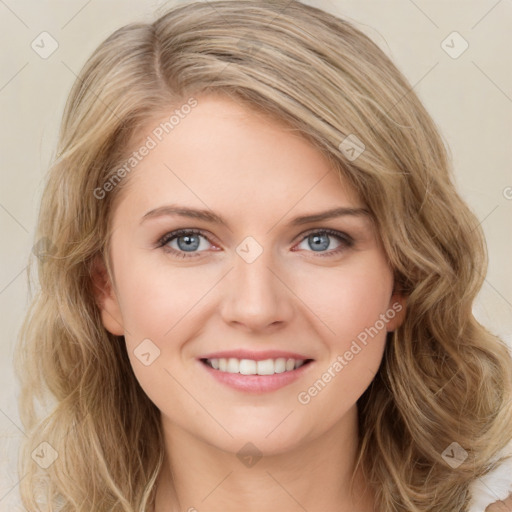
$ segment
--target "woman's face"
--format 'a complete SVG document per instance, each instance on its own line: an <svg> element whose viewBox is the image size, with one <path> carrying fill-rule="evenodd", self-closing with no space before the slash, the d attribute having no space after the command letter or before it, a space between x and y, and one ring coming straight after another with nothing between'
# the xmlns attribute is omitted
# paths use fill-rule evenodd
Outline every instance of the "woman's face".
<svg viewBox="0 0 512 512"><path fill-rule="evenodd" d="M157 128L172 112L151 124L141 138L149 151L139 151L140 160L125 179L130 180L113 214L111 252L115 286L101 298L103 324L112 333L124 336L133 371L144 391L161 412L164 425L181 430L209 444L233 452L249 441L264 453L278 453L324 434L355 410L357 400L370 383L379 367L388 331L396 327L401 306L393 294L393 275L364 204L330 167L324 156L304 139L279 124L221 97L199 96L197 105L159 140ZM338 215L323 215L339 208Z"/></svg>

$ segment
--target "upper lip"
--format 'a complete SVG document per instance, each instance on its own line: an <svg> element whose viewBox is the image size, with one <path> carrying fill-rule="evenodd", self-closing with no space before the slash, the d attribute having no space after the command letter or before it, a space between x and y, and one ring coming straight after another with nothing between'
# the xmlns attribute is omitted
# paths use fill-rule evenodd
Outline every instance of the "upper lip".
<svg viewBox="0 0 512 512"><path fill-rule="evenodd" d="M251 351L243 349L237 349L239 350L220 351L201 356L200 359L219 359L224 358L229 359L229 358L257 360L255 361L270 359L275 359L282 358L300 360L304 360L313 359L297 353L286 351L275 350L255 351Z"/></svg>

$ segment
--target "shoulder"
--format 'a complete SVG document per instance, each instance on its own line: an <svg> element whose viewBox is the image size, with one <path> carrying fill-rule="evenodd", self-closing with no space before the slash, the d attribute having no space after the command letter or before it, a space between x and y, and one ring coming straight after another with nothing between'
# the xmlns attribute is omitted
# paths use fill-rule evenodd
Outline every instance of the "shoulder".
<svg viewBox="0 0 512 512"><path fill-rule="evenodd" d="M507 512L512 511L512 493L508 498L503 501L498 501L494 503L493 503L486 508L485 512Z"/></svg>

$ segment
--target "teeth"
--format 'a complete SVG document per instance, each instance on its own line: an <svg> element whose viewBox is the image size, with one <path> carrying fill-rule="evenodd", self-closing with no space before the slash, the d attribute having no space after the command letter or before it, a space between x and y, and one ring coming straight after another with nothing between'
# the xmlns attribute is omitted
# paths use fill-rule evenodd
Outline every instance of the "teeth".
<svg viewBox="0 0 512 512"><path fill-rule="evenodd" d="M304 364L305 360L296 360L292 358L287 359L285 358L270 359L257 361L248 359L244 359L240 360L235 358L219 358L221 359L213 358L205 361L214 369L229 373L239 373L245 375L271 375L275 373L282 373L287 371L291 371L298 368Z"/></svg>

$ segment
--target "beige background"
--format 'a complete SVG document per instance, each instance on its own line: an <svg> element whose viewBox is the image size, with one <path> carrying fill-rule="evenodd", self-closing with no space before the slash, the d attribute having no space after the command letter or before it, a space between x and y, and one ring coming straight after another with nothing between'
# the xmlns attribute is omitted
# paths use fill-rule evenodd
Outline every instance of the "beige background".
<svg viewBox="0 0 512 512"><path fill-rule="evenodd" d="M511 169L512 85L510 49L512 45L512 3L508 0L419 0L369 1L311 0L306 2L351 20L377 42L402 70L433 116L452 151L458 189L480 219L488 240L490 267L486 281L475 307L476 316L493 331L512 343L512 276L510 255L512 247L512 173ZM17 443L23 435L16 406L17 387L11 368L12 355L18 329L27 306L26 261L32 247L34 229L43 176L55 145L58 125L66 97L76 74L95 47L119 26L133 21L150 20L154 9L165 4L157 1L111 0L0 0L0 26L3 48L0 70L1 148L0 224L1 234L0 302L1 322L0 355L0 511L18 511L17 476L15 468ZM58 49L45 60L30 47L44 30L58 42ZM456 59L448 55L440 44L455 30L470 46ZM452 36L447 41L452 53L462 47L463 41Z"/></svg>

